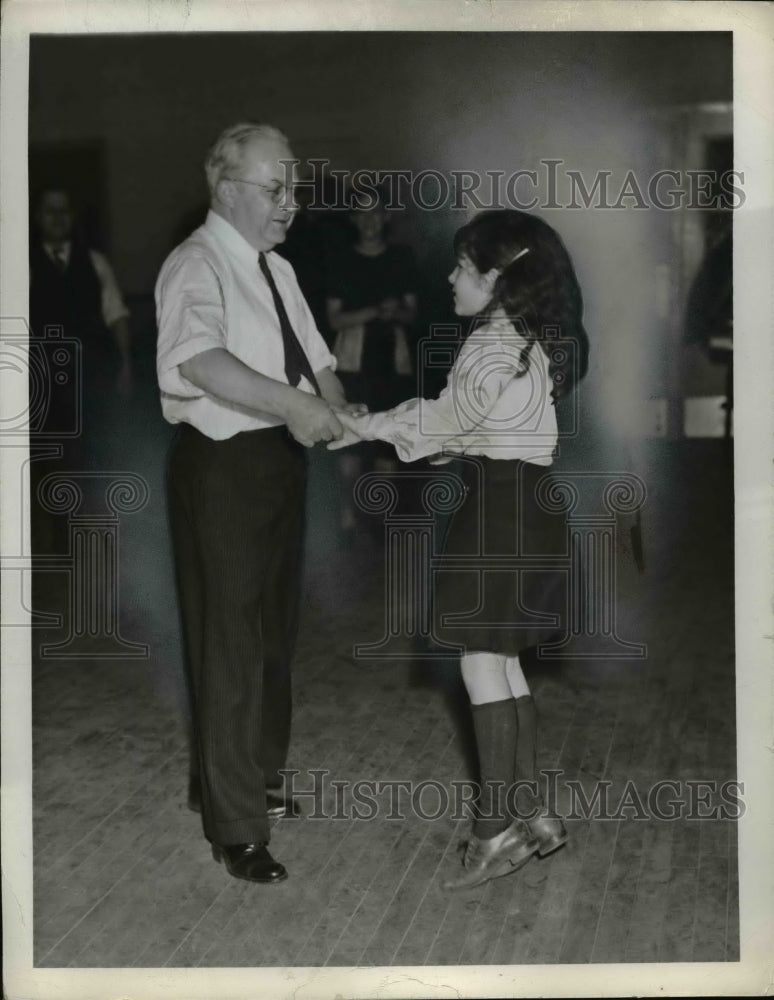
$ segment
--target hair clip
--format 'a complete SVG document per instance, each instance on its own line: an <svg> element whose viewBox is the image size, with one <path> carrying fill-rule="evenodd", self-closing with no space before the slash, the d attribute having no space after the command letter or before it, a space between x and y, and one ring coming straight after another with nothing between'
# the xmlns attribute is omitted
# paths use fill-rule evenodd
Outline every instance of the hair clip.
<svg viewBox="0 0 774 1000"><path fill-rule="evenodd" d="M509 262L506 266L507 267L514 263L519 259L525 255L530 252L530 248L526 247L517 253Z"/></svg>

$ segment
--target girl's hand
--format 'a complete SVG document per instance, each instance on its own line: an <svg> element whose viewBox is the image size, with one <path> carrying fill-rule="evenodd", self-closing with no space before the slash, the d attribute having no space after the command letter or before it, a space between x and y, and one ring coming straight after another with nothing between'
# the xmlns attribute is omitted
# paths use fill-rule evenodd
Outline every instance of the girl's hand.
<svg viewBox="0 0 774 1000"><path fill-rule="evenodd" d="M354 416L362 416L368 413L368 406L363 403L346 403L345 405L333 407L336 412L342 412Z"/></svg>
<svg viewBox="0 0 774 1000"><path fill-rule="evenodd" d="M351 413L346 409L340 409L337 412L344 430L342 437L330 442L329 445L329 450L337 450L357 443L362 440L366 439L362 433L368 423L365 414L355 414ZM349 404L355 406L359 406L363 404Z"/></svg>
<svg viewBox="0 0 774 1000"><path fill-rule="evenodd" d="M332 451L342 449L358 443L363 439L353 430L349 427L346 427L342 436L337 440L332 440L326 445L327 449Z"/></svg>

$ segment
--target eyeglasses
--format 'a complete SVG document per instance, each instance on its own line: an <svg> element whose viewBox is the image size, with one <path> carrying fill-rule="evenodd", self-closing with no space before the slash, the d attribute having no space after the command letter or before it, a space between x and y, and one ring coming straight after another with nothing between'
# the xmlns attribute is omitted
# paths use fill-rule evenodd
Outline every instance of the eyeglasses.
<svg viewBox="0 0 774 1000"><path fill-rule="evenodd" d="M289 188L284 185L279 185L272 187L256 182L241 178L225 177L221 179L246 184L257 187L264 191L272 202L277 205L281 204L288 196L291 203L295 204L295 195L297 190L294 186Z"/></svg>

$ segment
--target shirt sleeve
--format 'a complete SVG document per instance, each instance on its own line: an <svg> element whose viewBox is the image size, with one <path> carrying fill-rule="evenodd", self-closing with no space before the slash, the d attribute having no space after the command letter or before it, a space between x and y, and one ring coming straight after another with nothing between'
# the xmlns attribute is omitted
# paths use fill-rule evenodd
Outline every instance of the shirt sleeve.
<svg viewBox="0 0 774 1000"><path fill-rule="evenodd" d="M100 253L92 250L89 255L101 286L101 310L104 323L109 327L118 320L129 316L129 311L126 306L113 271L106 257Z"/></svg>
<svg viewBox="0 0 774 1000"><path fill-rule="evenodd" d="M521 369L520 350L516 345L507 344L498 338L490 342L464 345L449 375L446 386L436 400L411 399L388 411L356 417L343 414L338 417L365 440L383 440L393 445L402 461L409 462L445 451L461 453L484 422L505 388Z"/></svg>
<svg viewBox="0 0 774 1000"><path fill-rule="evenodd" d="M158 331L157 374L161 391L170 395L189 398L204 396L206 392L181 375L179 365L197 355L213 348L226 348L225 311L221 287L215 270L203 257L188 255L169 261L162 270L156 290Z"/></svg>

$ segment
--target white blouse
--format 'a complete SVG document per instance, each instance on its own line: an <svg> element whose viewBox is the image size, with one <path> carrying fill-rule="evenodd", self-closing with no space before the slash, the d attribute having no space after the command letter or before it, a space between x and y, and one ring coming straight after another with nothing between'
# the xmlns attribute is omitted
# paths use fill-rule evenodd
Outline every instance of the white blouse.
<svg viewBox="0 0 774 1000"><path fill-rule="evenodd" d="M461 347L443 390L436 400L411 399L388 411L356 417L338 413L342 423L364 440L381 440L393 444L401 460L407 462L441 453L448 456L459 454L480 455L498 459L517 459L545 466L551 465L557 441L557 425L547 356L537 342L533 345L525 365L520 359L527 342L506 318L495 316L485 325L474 331Z"/></svg>

